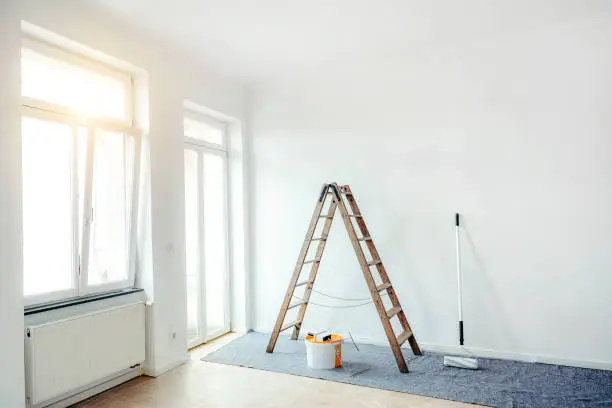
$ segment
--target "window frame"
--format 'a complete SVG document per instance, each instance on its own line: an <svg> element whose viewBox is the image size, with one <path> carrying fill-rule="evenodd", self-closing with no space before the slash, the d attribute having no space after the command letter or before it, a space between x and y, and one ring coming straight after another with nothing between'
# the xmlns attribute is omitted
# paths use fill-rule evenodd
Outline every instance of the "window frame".
<svg viewBox="0 0 612 408"><path fill-rule="evenodd" d="M134 125L133 115L135 94L134 83L134 74L92 59L27 35L22 37L22 49L28 48L47 57L67 62L87 70L91 70L103 75L121 79L126 85L125 120L105 117L86 117L82 112L34 98L22 96L22 118L30 118L67 125L71 127L73 135L71 171L73 226L73 280L71 289L30 295L24 295L24 306L31 306L42 303L106 292L132 287L135 281L137 230L142 131ZM132 137L134 141L132 169L125 169L132 173L131 188L131 202L125 204L129 211L129 216L126 220L128 229L127 234L128 247L126 251L128 257L126 261L128 274L127 279L96 285L88 285L88 268L89 242L91 231L91 224L87 214L92 207L93 173L95 145L95 135L99 130L124 134L124 138ZM83 205L83 219L79 220L79 205L77 147L78 127L86 128L87 134L87 156L85 160L85 173ZM83 225L81 242L79 242L79 222Z"/></svg>

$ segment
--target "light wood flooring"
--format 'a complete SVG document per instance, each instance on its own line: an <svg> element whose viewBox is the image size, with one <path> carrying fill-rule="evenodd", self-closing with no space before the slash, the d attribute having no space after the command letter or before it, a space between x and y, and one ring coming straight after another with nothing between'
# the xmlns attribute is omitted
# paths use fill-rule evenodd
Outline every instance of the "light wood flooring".
<svg viewBox="0 0 612 408"><path fill-rule="evenodd" d="M335 382L199 361L202 356L213 351L238 336L231 334L193 351L191 361L156 378L140 377L74 406L73 408L146 408L152 407L167 408L258 408L262 407L321 408L329 407L408 408L442 408L477 407L473 405L414 395L363 387Z"/></svg>

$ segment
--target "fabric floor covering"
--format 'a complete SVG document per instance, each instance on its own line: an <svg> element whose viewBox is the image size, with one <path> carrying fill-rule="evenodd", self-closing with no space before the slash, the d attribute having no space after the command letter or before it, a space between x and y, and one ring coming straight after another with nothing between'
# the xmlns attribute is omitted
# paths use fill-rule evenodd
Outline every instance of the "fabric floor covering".
<svg viewBox="0 0 612 408"><path fill-rule="evenodd" d="M597 370L554 365L479 358L480 370L469 370L443 366L443 356L434 354L413 356L410 349L402 349L410 371L407 375L400 373L389 347L361 345L358 352L350 342L344 342L342 350L343 368L331 370L314 370L307 367L304 340L293 341L283 335L279 338L273 354L265 353L269 335L251 332L235 340L203 358L203 361L232 365L316 378L369 387L497 407L569 407L573 408L588 407L612 407L612 371Z"/></svg>

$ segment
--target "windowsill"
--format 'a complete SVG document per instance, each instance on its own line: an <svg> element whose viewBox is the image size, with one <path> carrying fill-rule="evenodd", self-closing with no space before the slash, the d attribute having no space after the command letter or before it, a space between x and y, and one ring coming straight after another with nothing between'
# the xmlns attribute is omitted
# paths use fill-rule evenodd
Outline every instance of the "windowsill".
<svg viewBox="0 0 612 408"><path fill-rule="evenodd" d="M72 306L121 296L144 291L140 288L126 288L107 292L83 296L75 297L63 300L46 302L34 305L24 307L24 314L25 316L48 311Z"/></svg>

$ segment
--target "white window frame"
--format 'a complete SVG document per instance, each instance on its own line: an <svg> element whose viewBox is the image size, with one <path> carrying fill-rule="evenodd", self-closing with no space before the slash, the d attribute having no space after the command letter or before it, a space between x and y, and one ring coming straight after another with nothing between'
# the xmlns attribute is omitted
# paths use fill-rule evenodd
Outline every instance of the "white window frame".
<svg viewBox="0 0 612 408"><path fill-rule="evenodd" d="M72 165L73 205L73 249L75 258L73 262L73 289L24 296L25 307L46 302L112 291L133 286L135 280L136 234L137 213L139 196L140 158L142 131L135 126L133 117L135 96L134 87L134 74L111 66L29 36L24 35L21 48L27 48L49 57L74 64L80 67L122 80L126 87L125 120L103 117L86 117L81 112L45 101L22 96L22 117L26 117L69 125L73 131L73 161ZM134 155L130 218L128 228L128 276L126 280L92 286L88 286L88 264L90 229L90 213L92 196L95 134L100 131L117 132L134 138ZM79 210L78 191L73 191L77 185L77 161L76 150L77 132L79 127L85 127L88 133L87 154L85 171L86 177L85 182L82 241L78 242L79 231L78 226Z"/></svg>
<svg viewBox="0 0 612 408"><path fill-rule="evenodd" d="M190 109L186 109L183 116L218 128L222 133L222 143L218 144L205 141L200 139L184 136L184 150L191 150L196 152L198 160L198 173L200 178L203 173L203 154L207 153L221 156L224 160L224 209L226 216L224 224L225 232L226 260L226 271L224 293L224 331L230 331L231 301L230 281L231 277L231 238L229 198L229 170L228 137L229 125L206 114ZM204 203L203 185L200 181L198 188L199 237L200 241L199 250L199 288L201 305L201 311L205 310L206 300L206 272L204 268L204 221L202 216ZM217 337L224 333L207 333L206 313L200 313L199 323L204 333L202 339L188 342L187 347L192 348Z"/></svg>

